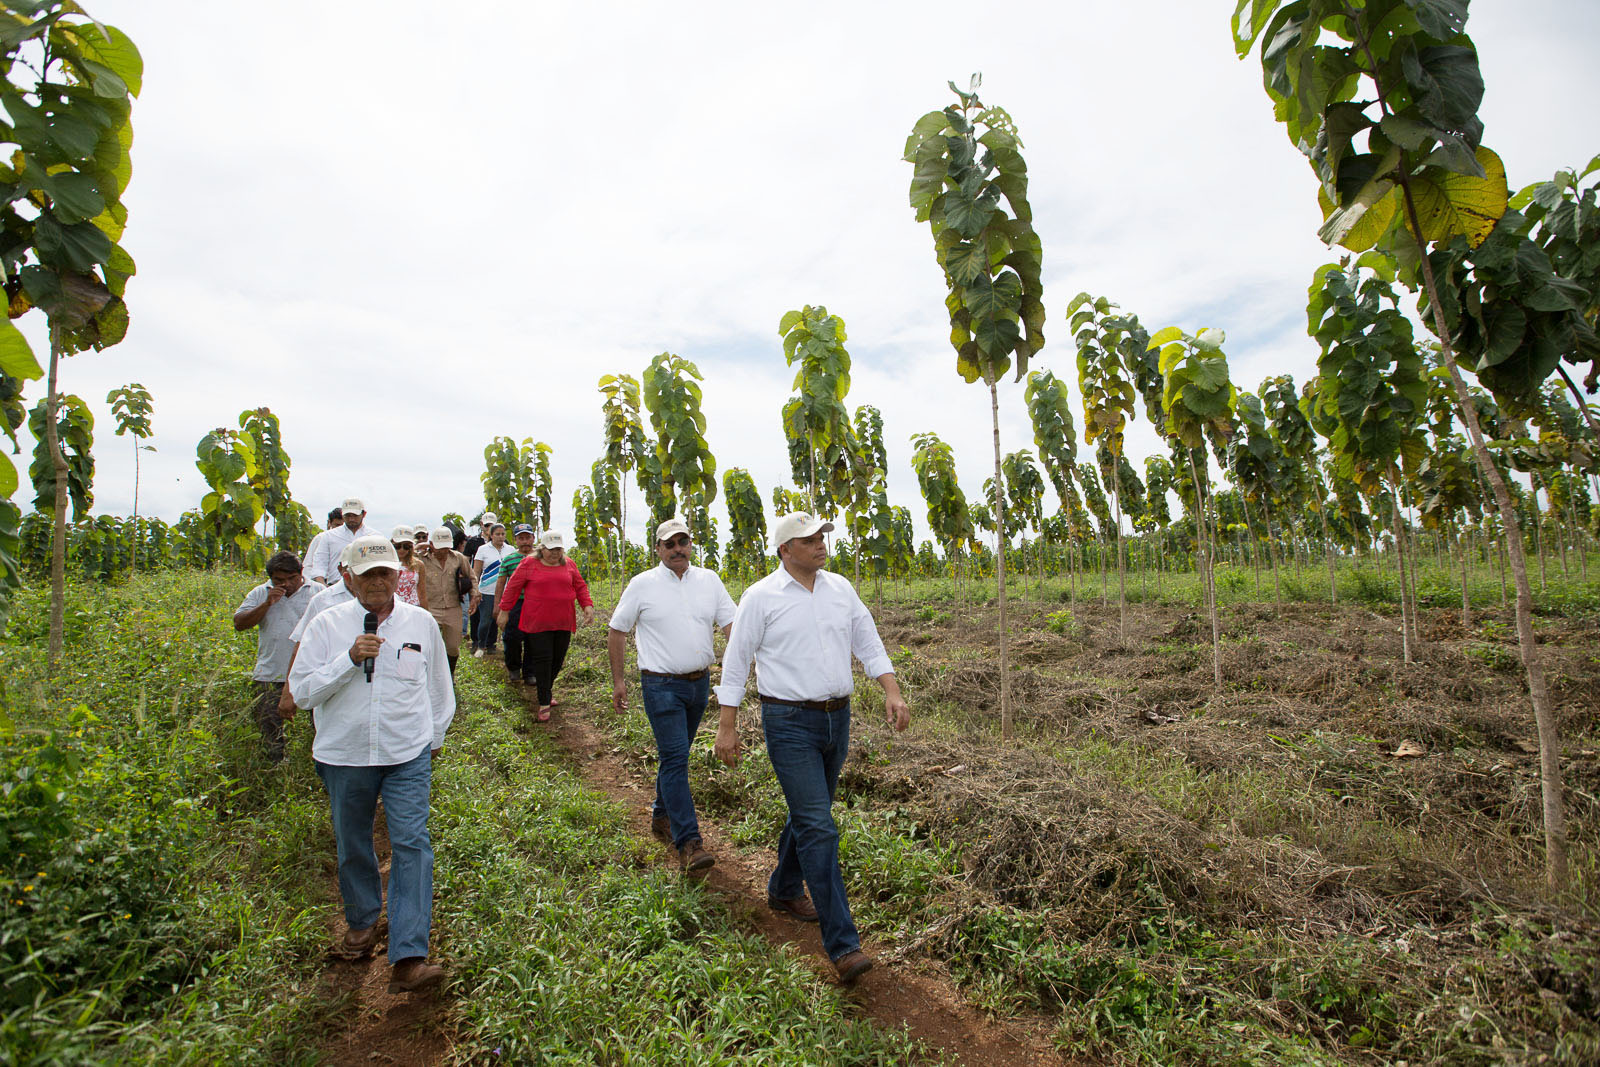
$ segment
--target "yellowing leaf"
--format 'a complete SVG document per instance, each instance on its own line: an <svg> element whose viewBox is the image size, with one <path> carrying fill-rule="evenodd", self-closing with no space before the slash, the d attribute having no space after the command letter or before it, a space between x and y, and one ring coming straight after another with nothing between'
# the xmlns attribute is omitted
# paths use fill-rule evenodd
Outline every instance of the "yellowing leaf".
<svg viewBox="0 0 1600 1067"><path fill-rule="evenodd" d="M1464 235L1473 248L1484 241L1507 209L1509 194L1503 162L1492 150L1480 145L1475 156L1487 175L1482 178L1447 171L1440 167L1428 167L1411 179L1411 186L1423 239L1429 242L1442 242L1458 235Z"/></svg>

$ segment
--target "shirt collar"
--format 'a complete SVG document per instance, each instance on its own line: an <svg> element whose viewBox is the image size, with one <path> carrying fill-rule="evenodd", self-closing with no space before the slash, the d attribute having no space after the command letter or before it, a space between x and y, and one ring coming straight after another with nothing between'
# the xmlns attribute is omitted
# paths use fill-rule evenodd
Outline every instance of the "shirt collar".
<svg viewBox="0 0 1600 1067"><path fill-rule="evenodd" d="M691 563L687 568L682 578L673 573L666 563L658 560L657 569L663 573L660 576L662 580L683 581L689 580L697 568Z"/></svg>

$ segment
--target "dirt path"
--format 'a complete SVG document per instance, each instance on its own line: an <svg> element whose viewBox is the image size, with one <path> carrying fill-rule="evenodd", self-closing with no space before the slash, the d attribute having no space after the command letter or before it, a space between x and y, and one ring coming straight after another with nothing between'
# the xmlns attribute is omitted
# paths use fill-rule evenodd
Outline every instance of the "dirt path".
<svg viewBox="0 0 1600 1067"><path fill-rule="evenodd" d="M319 1050L325 1063L339 1065L356 1063L405 1067L430 1067L443 1061L449 1043L435 1024L445 1005L436 992L413 994L388 994L390 970L386 954L387 940L382 937L371 959L363 961L344 961L330 954L322 976L322 995L330 1002L343 1001L338 1017L345 1025L325 1038ZM389 843L381 806L374 835L385 887L389 871ZM329 923L329 945L336 944L345 931L341 908ZM336 861L329 856L327 880L333 901L338 902Z"/></svg>
<svg viewBox="0 0 1600 1067"><path fill-rule="evenodd" d="M966 1005L949 978L926 964L916 965L888 961L886 950L867 941L863 947L878 960L874 969L845 994L877 1024L890 1029L906 1028L912 1037L956 1062L974 1067L1005 1067L1070 1063L1051 1046L1047 1020L994 1022ZM766 908L766 881L776 856L770 850L741 854L717 823L701 818L702 839L718 860L704 883L726 898L733 915L777 946L794 945L818 974L831 981L835 976L815 925L781 917ZM588 784L626 806L630 827L642 837L650 837L648 806L654 798L653 784L628 768L615 747L575 701L562 701L553 720L558 740L573 755ZM660 846L660 862L677 863L669 847Z"/></svg>

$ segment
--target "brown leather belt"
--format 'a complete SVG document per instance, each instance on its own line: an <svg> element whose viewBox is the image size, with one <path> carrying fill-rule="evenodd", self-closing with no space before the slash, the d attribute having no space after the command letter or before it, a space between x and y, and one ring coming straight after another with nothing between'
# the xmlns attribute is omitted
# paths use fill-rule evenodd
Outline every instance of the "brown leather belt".
<svg viewBox="0 0 1600 1067"><path fill-rule="evenodd" d="M641 676L661 678L684 681L696 681L708 676L709 668L703 668L698 671L685 674L674 674L640 669Z"/></svg>
<svg viewBox="0 0 1600 1067"><path fill-rule="evenodd" d="M826 712L833 712L846 708L849 704L851 697L831 698L827 700L794 700L778 698L758 693L759 700L763 703L779 704L797 707L807 710Z"/></svg>

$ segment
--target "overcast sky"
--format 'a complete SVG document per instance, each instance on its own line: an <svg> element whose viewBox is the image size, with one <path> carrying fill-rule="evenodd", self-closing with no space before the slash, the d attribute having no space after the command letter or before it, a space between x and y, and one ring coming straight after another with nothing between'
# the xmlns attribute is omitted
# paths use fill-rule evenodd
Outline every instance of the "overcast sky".
<svg viewBox="0 0 1600 1067"><path fill-rule="evenodd" d="M602 451L599 376L639 372L663 349L692 360L703 374L709 441L721 468L747 467L766 498L789 474L779 413L792 384L775 326L785 310L820 303L846 321L854 367L849 403L883 410L891 500L926 518L909 463L911 434L933 430L953 446L969 497L992 471L987 391L957 376L931 237L906 204L911 167L898 158L915 119L954 100L945 83L982 71L984 103L1006 107L1019 126L1043 251L1047 346L1033 364L1066 378L1083 425L1065 305L1085 288L1138 314L1148 329L1223 327L1235 384L1252 389L1269 374L1314 372L1315 345L1304 333L1306 288L1315 267L1335 257L1317 241L1316 179L1272 117L1256 58L1234 58L1227 2L1019 3L988 9L953 3L661 4L181 3L164 0L84 0L92 15L130 33L144 55L124 244L140 268L126 291L133 324L123 344L68 360L61 381L96 410L96 512L132 510L132 441L115 437L106 391L135 380L153 392L156 452L144 456L139 510L174 520L205 493L194 448L206 431L264 404L280 416L294 496L318 515L355 493L380 527L480 509L484 445L499 434L553 445L557 526L570 523L570 498ZM1486 79L1485 142L1504 157L1514 189L1600 153L1600 5L1591 0L1478 0L1469 20ZM1034 448L1019 384L1001 390L1003 449ZM1136 460L1158 448L1142 420L1129 439ZM42 318L21 322L40 354L46 353ZM630 518L645 511L632 487Z"/></svg>

